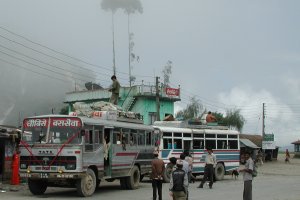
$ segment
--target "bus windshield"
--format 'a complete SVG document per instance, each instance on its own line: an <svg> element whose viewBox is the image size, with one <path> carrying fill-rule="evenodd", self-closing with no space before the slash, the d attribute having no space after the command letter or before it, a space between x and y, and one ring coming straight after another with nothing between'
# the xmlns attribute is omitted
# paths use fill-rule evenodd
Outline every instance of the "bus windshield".
<svg viewBox="0 0 300 200"><path fill-rule="evenodd" d="M66 142L74 144L81 144L81 137L79 133L82 127L80 118L57 117L52 118L43 118L25 119L23 125L23 140L30 144L39 143L64 144Z"/></svg>

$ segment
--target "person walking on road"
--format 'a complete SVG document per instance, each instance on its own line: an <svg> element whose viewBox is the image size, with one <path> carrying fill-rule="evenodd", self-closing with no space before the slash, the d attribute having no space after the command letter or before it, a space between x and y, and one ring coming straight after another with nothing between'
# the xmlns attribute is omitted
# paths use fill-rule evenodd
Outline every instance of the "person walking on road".
<svg viewBox="0 0 300 200"><path fill-rule="evenodd" d="M240 172L243 172L244 187L243 194L243 200L252 200L252 182L253 178L252 174L254 167L254 162L250 156L250 154L249 152L245 152L245 159L246 161L245 168L240 170Z"/></svg>
<svg viewBox="0 0 300 200"><path fill-rule="evenodd" d="M203 178L198 188L203 188L203 186L207 179L209 180L209 188L212 189L213 181L214 168L216 165L216 157L213 153L212 149L211 148L207 148L207 154L205 160L206 166L205 164L204 174Z"/></svg>
<svg viewBox="0 0 300 200"><path fill-rule="evenodd" d="M165 168L165 166L163 160L159 159L158 158L158 151L154 151L153 156L154 154L154 161L153 159L151 165L152 167L152 171L151 176L152 182L153 196L153 200L155 200L157 199L157 195L158 193L159 200L162 200L162 189L163 175Z"/></svg>
<svg viewBox="0 0 300 200"><path fill-rule="evenodd" d="M117 79L115 75L114 74L111 78L111 79L113 82L111 88L110 87L109 91L112 92L111 97L109 101L109 102L115 104L113 105L118 105L118 101L120 88L120 84Z"/></svg>
<svg viewBox="0 0 300 200"><path fill-rule="evenodd" d="M187 175L183 169L183 161L180 159L179 158L176 162L176 166L177 166L176 170L172 172L170 179L170 185L169 189L170 193L169 193L173 200L187 200L188 186L188 179Z"/></svg>
<svg viewBox="0 0 300 200"><path fill-rule="evenodd" d="M286 150L286 154L285 152L286 156L285 159L285 163L290 163L290 154L287 148Z"/></svg>

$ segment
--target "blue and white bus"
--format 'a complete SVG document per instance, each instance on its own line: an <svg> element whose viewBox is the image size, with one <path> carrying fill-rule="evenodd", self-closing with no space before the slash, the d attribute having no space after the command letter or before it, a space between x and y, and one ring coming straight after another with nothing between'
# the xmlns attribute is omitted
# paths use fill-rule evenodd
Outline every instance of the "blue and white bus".
<svg viewBox="0 0 300 200"><path fill-rule="evenodd" d="M209 147L213 149L213 152L216 156L217 160L217 164L215 168L215 180L222 180L225 174L228 174L234 170L238 169L240 162L239 132L235 130L231 130L227 127L223 126L195 125L189 125L183 122L175 121L158 121L153 124L156 131L161 133L162 136L159 145L160 158L163 159L166 165L165 182L169 181L170 174L173 165L169 162L169 158L174 157L179 158L181 153L189 152L193 159L193 167L192 174L195 176L204 174L205 160L206 152L207 154L206 148Z"/></svg>

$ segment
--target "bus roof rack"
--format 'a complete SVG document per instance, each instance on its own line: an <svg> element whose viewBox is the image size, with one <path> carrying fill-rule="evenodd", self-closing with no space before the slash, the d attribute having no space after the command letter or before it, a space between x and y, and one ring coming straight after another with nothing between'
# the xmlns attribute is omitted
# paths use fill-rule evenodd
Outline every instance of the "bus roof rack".
<svg viewBox="0 0 300 200"><path fill-rule="evenodd" d="M221 126L215 123L210 124L189 124L188 122L184 121L155 121L153 125L158 126L169 127L180 128L184 128L201 129L208 129L223 130L227 130L230 128L226 126Z"/></svg>

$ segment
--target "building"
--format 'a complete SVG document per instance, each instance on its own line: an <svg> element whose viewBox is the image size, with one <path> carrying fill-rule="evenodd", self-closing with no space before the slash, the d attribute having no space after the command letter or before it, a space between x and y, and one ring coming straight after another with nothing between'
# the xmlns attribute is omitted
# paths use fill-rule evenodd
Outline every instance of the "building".
<svg viewBox="0 0 300 200"><path fill-rule="evenodd" d="M262 138L264 138L260 135L246 134L240 134L241 148L241 154L242 152L243 148L242 142L243 144L243 141L247 140L251 141L252 144L250 145L248 145L247 150L251 150L254 151L255 149L254 157L256 157L256 154L259 149L262 149ZM274 148L276 149L263 149L264 155L265 155L264 160L269 161L273 160L277 160L279 147ZM252 145L254 144L255 146ZM247 146L246 144L245 146ZM258 147L255 147L256 146Z"/></svg>
<svg viewBox="0 0 300 200"><path fill-rule="evenodd" d="M157 111L156 90L156 86L144 85L137 85L130 87L121 87L120 92L118 104L124 111L130 111L138 113L142 115L144 123L149 125L153 123L156 119ZM95 89L97 90L92 90L76 91L68 93L66 95L64 103L68 104L69 113L73 110L73 104L77 102L91 103L99 101L109 101L111 94L107 89ZM170 114L174 115L174 102L180 101L180 88L160 87L158 94L159 97L160 111L159 115L161 120Z"/></svg>
<svg viewBox="0 0 300 200"><path fill-rule="evenodd" d="M300 155L300 140L297 140L297 141L290 143L293 144L294 144L294 157L298 157L299 159Z"/></svg>

